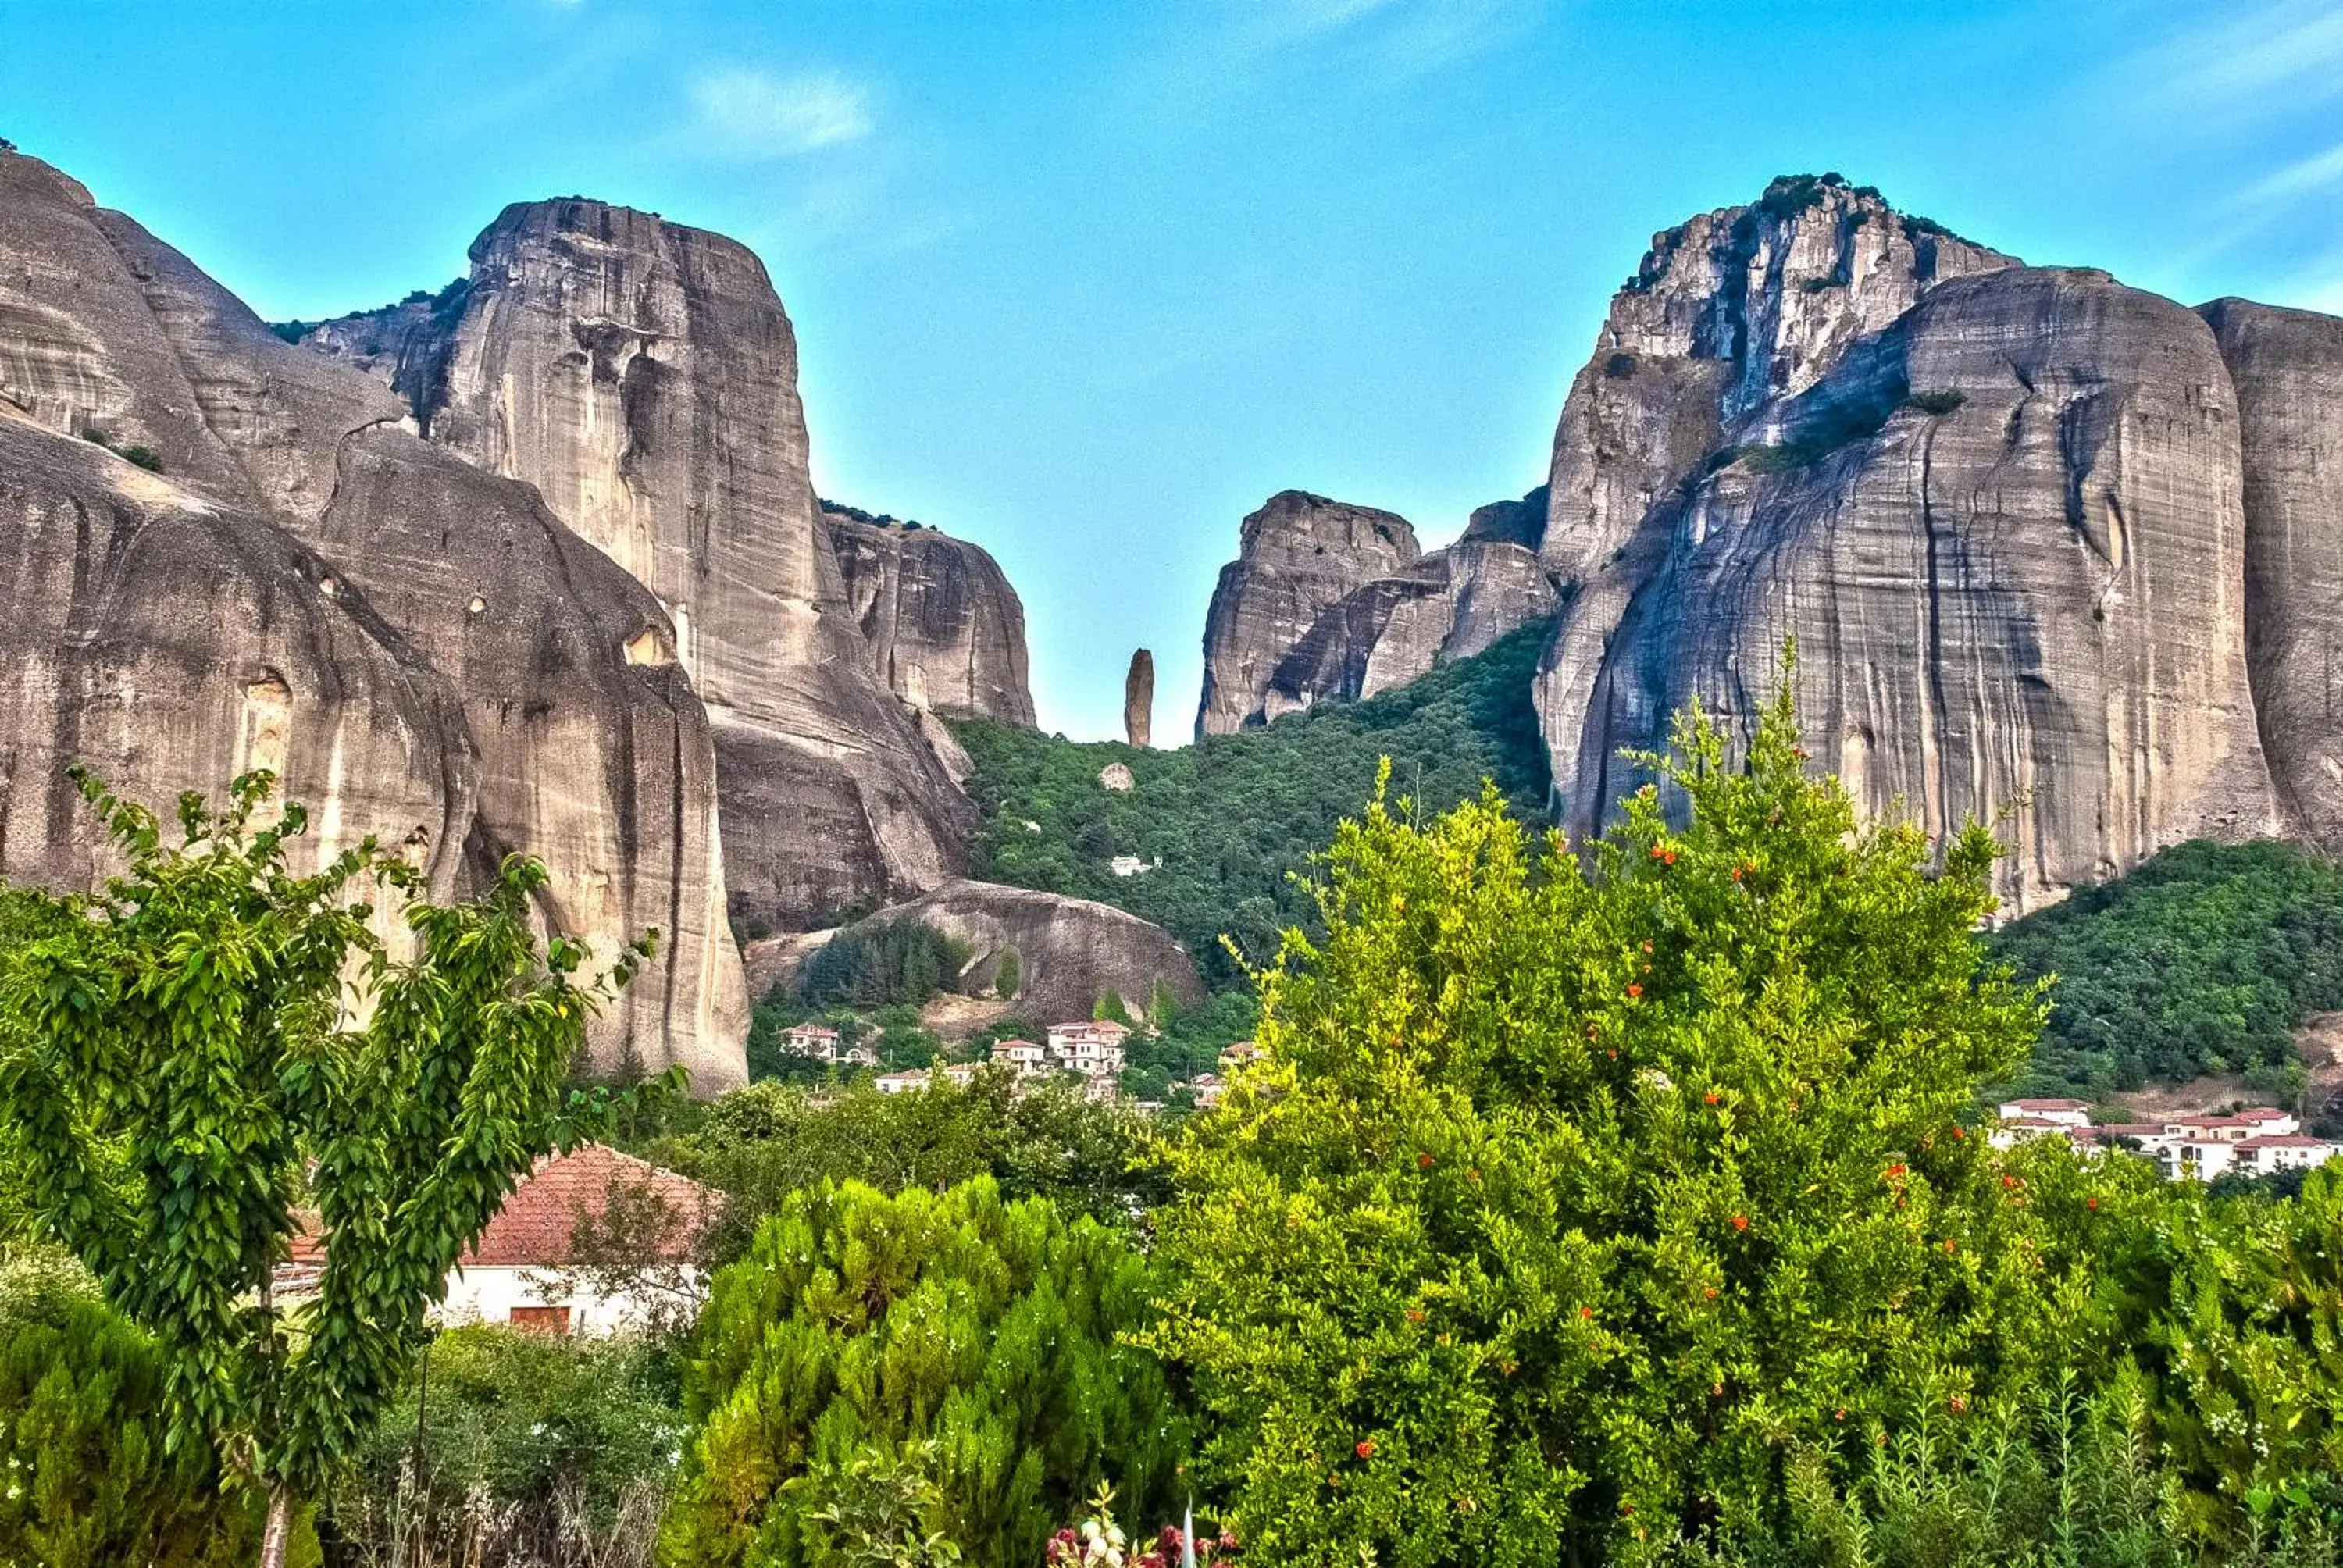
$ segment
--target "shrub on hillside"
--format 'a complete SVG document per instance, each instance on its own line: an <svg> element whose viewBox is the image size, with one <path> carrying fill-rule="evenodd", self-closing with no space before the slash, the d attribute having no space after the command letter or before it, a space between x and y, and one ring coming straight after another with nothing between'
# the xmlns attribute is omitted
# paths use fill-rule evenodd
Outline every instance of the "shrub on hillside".
<svg viewBox="0 0 2343 1568"><path fill-rule="evenodd" d="M2181 1082L2205 1072L2243 1071L2257 1092L2284 1096L2298 1086L2293 1032L2308 1012L2343 1008L2343 872L2316 855L2275 841L2227 846L2199 839L2164 851L2124 877L2075 892L2062 903L2006 926L1989 945L2023 977L2057 975L2046 1031L2026 1083L2042 1090L2098 1093L2138 1088L2151 1078Z"/></svg>
<svg viewBox="0 0 2343 1568"><path fill-rule="evenodd" d="M892 1197L851 1181L796 1192L760 1228L746 1257L717 1276L687 1386L689 1409L703 1423L664 1533L671 1559L699 1564L780 1568L850 1560L836 1515L846 1503L869 1503L874 1467L886 1470L890 1539L908 1530L941 1534L975 1568L1033 1568L1051 1538L1104 1479L1144 1517L1167 1514L1187 1432L1158 1364L1121 1337L1151 1320L1148 1266L1119 1234L1085 1218L1068 1222L1045 1201L1006 1201L989 1177L940 1191L908 1191Z"/></svg>
<svg viewBox="0 0 2343 1568"><path fill-rule="evenodd" d="M1222 947L1223 932L1256 962L1274 953L1283 927L1315 920L1314 906L1291 875L1304 870L1373 788L1380 762L1389 758L1398 790L1428 812L1470 799L1490 779L1521 813L1541 816L1549 792L1546 757L1531 688L1550 627L1542 622L1513 632L1481 654L1443 666L1406 687L1354 703L1326 702L1269 725L1172 749L1136 749L1114 743L1082 744L979 719L954 726L976 766L967 788L983 812L971 875L1107 903L1162 925L1183 943L1213 990L1239 985L1243 972ZM1100 788L1100 769L1119 761L1136 779L1128 792ZM1131 854L1153 868L1141 875L1116 877L1109 861Z"/></svg>

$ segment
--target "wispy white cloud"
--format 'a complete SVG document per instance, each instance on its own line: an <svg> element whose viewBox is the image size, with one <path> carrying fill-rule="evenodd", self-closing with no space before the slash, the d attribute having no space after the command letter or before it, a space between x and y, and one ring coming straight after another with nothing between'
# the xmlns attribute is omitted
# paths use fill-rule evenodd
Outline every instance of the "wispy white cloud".
<svg viewBox="0 0 2343 1568"><path fill-rule="evenodd" d="M2185 32L2157 45L2141 59L2153 85L2199 100L2269 112L2343 92L2343 12L2327 0L2263 0L2228 10L2217 22Z"/></svg>
<svg viewBox="0 0 2343 1568"><path fill-rule="evenodd" d="M2298 160L2255 183L2243 193L2247 200L2259 202L2291 200L2343 184L2343 144Z"/></svg>
<svg viewBox="0 0 2343 1568"><path fill-rule="evenodd" d="M704 74L691 85L696 136L726 153L749 157L785 157L862 140L875 129L870 95L864 88L833 73L807 73L778 77L754 68L733 68Z"/></svg>

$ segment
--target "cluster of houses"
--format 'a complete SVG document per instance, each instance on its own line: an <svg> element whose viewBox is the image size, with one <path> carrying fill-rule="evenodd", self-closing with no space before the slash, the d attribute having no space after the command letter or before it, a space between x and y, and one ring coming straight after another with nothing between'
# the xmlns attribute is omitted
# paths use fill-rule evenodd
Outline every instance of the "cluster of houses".
<svg viewBox="0 0 2343 1568"><path fill-rule="evenodd" d="M2273 1107L2253 1107L2227 1113L2178 1116L2155 1122L2093 1123L2087 1102L2073 1100L2027 1099L2003 1102L1990 1141L2002 1149L2033 1138L2065 1136L2080 1149L2134 1148L2159 1162L2168 1177L2209 1180L2226 1173L2265 1175L2320 1165L2343 1152L2343 1143L2304 1134L2296 1116Z"/></svg>
<svg viewBox="0 0 2343 1568"><path fill-rule="evenodd" d="M1009 1072L1018 1091L1029 1091L1041 1083L1071 1074L1080 1078L1087 1100L1105 1104L1116 1100L1116 1081L1125 1066L1130 1027L1111 1020L1068 1021L1048 1027L1044 1042L1019 1039L1001 1040L990 1048L989 1062L942 1062L931 1069L880 1072L872 1084L880 1093L904 1093L925 1088L938 1072L956 1086L966 1087L985 1065ZM788 1028L783 1036L789 1050L829 1065L876 1067L876 1058L868 1046L845 1046L840 1030L825 1023L805 1022ZM1217 1104L1226 1091L1222 1074L1207 1070L1182 1083L1199 1110ZM1220 1064L1223 1070L1257 1059L1259 1051L1252 1041L1240 1041L1221 1052ZM1141 1111L1162 1109L1153 1102L1140 1101Z"/></svg>

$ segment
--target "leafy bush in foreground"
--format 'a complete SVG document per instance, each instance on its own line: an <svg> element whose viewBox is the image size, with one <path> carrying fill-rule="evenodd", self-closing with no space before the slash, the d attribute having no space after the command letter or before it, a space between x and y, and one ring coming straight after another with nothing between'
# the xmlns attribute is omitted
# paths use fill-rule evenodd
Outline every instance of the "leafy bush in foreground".
<svg viewBox="0 0 2343 1568"><path fill-rule="evenodd" d="M843 1560L840 1516L884 1514L888 1534L940 1533L977 1568L1034 1568L1052 1534L1103 1479L1146 1517L1166 1510L1186 1434L1159 1364L1120 1337L1151 1321L1149 1268L1118 1234L1085 1218L1065 1222L1047 1201L1006 1202L988 1177L937 1193L910 1190L891 1198L855 1182L796 1192L760 1229L747 1256L717 1277L687 1386L690 1412L704 1422L665 1533L670 1559L706 1568L737 1564L779 1568Z"/></svg>
<svg viewBox="0 0 2343 1568"><path fill-rule="evenodd" d="M1674 830L1647 789L1590 858L1535 858L1522 829L1487 799L1420 829L1377 804L1339 831L1319 900L1326 938L1293 938L1262 983L1262 1065L1243 1072L1224 1112L1197 1119L1171 1158L1180 1197L1157 1218L1168 1316L1153 1340L1192 1378L1207 1427L1201 1468L1226 1492L1249 1548L1273 1561L1516 1563L1653 1561L1682 1535L1755 1535L1778 1521L1785 1450L2023 1397L2089 1350L2107 1322L2086 1273L2100 1195L2147 1188L2138 1169L2085 1170L2058 1150L2003 1161L1960 1124L1979 1082L2015 1070L2038 1026L2034 997L1977 969L1996 845L1975 827L1942 849L1908 826L1858 827L1836 782L1805 776L1785 699L1763 720L1744 771L1695 715L1660 769L1689 799L1690 826Z"/></svg>

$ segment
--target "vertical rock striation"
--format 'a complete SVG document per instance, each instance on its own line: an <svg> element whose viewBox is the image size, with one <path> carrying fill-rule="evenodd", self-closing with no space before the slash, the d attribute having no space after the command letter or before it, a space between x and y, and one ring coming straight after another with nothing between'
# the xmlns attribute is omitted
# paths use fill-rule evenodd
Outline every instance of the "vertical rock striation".
<svg viewBox="0 0 2343 1568"><path fill-rule="evenodd" d="M982 717L1029 729L1034 726L1022 604L995 560L984 549L929 528L895 525L825 506L824 517L843 575L847 612L866 640L874 670L894 693L915 709L955 718Z"/></svg>
<svg viewBox="0 0 2343 1568"><path fill-rule="evenodd" d="M2204 307L2234 387L2241 451L2246 525L2245 596L2247 646L2262 744L2290 828L2331 854L2343 853L2343 319L2226 298Z"/></svg>
<svg viewBox="0 0 2343 1568"><path fill-rule="evenodd" d="M2273 829L2274 803L2255 725L2246 653L2246 528L2233 399L2211 333L2189 312L2092 272L2000 268L1939 283L1888 329L1858 344L1803 394L1764 406L1736 448L1641 519L1613 571L1625 607L1600 649L1564 633L1551 654L1542 707L1567 825L1590 829L1625 787L1618 749L1655 744L1670 713L1694 696L1741 724L1779 678L1779 649L1796 638L1798 708L1805 732L1869 812L1910 809L1933 833L2009 811L2006 896L2021 909L2127 868L2167 843L2203 834L2237 838Z"/></svg>
<svg viewBox="0 0 2343 1568"><path fill-rule="evenodd" d="M84 754L144 794L216 788L241 767L270 765L312 809L314 848L424 829L435 892L461 892L512 849L539 855L554 874L539 902L547 925L588 940L606 959L647 927L662 931L661 953L590 1036L598 1064L688 1065L704 1093L741 1081L747 1006L725 921L710 727L674 655L675 632L656 599L568 531L528 487L493 477L417 440L402 401L359 372L289 347L179 254L33 160L0 156L0 395L23 452L0 510L20 531L19 591L37 596L70 582L46 617L20 605L15 633L25 667L65 672L22 686L1 718L14 794L55 797L62 761ZM52 804L35 826L10 805L20 825L0 847L5 868L72 880L79 849ZM161 478L69 437L82 432L149 448L164 465Z"/></svg>

